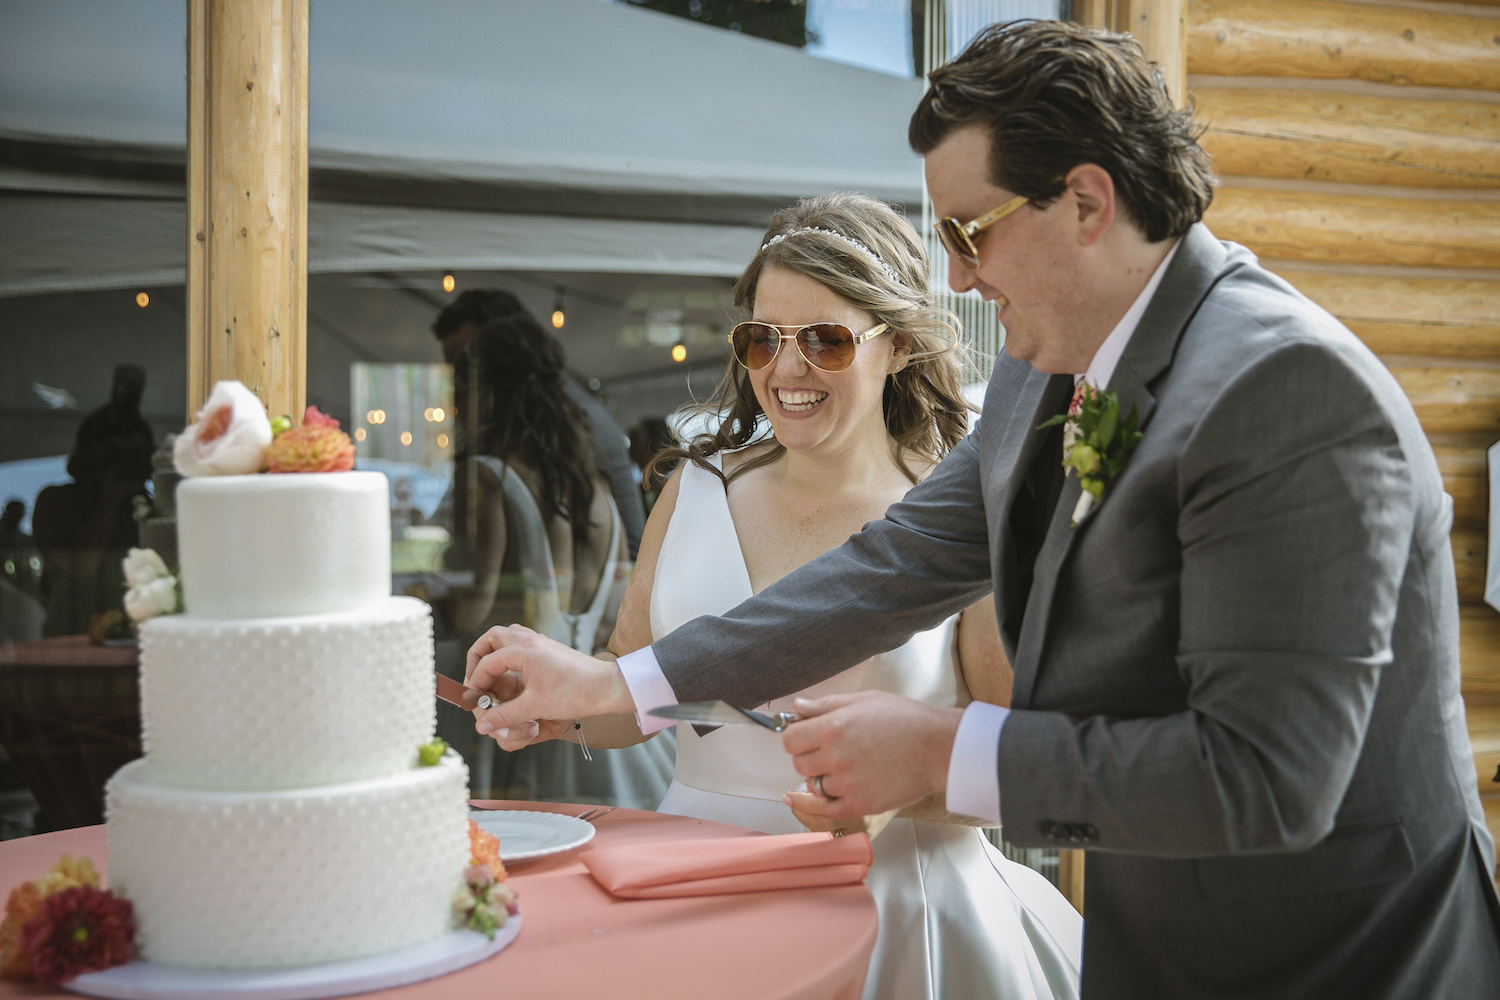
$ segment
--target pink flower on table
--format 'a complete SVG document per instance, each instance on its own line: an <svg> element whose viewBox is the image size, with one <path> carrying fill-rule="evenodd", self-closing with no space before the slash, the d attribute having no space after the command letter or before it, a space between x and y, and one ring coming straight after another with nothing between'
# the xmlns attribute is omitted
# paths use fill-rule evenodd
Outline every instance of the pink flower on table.
<svg viewBox="0 0 1500 1000"><path fill-rule="evenodd" d="M218 382L195 422L183 431L175 443L173 455L175 468L184 477L258 473L265 465L265 450L272 442L271 426L263 404L247 387L234 379Z"/></svg>
<svg viewBox="0 0 1500 1000"><path fill-rule="evenodd" d="M350 471L354 465L355 449L347 434L341 431L337 420L321 413L315 406L308 406L301 425L276 436L266 454L268 470L274 473Z"/></svg>
<svg viewBox="0 0 1500 1000"><path fill-rule="evenodd" d="M45 898L39 914L27 922L22 932L22 945L30 960L32 975L40 982L51 985L67 981L82 973L98 971L128 962L132 956L134 929L133 909L130 903L108 891L82 885Z"/></svg>

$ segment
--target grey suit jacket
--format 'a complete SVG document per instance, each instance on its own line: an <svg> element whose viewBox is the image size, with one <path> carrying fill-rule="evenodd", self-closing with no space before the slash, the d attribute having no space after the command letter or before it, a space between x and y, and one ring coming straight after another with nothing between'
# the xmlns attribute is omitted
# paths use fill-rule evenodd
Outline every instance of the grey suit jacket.
<svg viewBox="0 0 1500 1000"><path fill-rule="evenodd" d="M1004 645L1015 670L1013 701L996 760L1006 838L1019 846L1087 847L1083 992L1092 997L1500 997L1500 903L1493 888L1494 850L1480 810L1459 690L1456 587L1448 536L1452 514L1431 449L1403 392L1378 360L1348 331L1233 244L1220 243L1200 224L1186 236L1111 380L1125 411L1136 409L1145 433L1128 466L1082 526L1069 527L1080 485L1070 475L1042 542L1025 602L1011 512L1046 435L1034 429L1066 400L1070 376L1047 376L1004 354L996 366L978 430L881 520L721 618L699 618L653 646L680 701L722 697L746 706L788 694L897 644L994 589Z"/></svg>

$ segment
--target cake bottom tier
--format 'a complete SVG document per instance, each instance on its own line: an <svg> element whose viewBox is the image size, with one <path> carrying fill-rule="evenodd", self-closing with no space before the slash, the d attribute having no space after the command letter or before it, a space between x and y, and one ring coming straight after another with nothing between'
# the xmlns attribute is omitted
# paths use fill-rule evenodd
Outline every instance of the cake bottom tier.
<svg viewBox="0 0 1500 1000"><path fill-rule="evenodd" d="M111 778L106 790L109 886L132 902L137 922L137 939L145 959L173 964L231 968L311 964L378 953L434 938L450 929L452 900L470 856L467 829L467 770L451 751L437 767L420 767L389 778L304 789L267 792L223 792L192 790L158 784L150 776L147 758L127 764Z"/></svg>

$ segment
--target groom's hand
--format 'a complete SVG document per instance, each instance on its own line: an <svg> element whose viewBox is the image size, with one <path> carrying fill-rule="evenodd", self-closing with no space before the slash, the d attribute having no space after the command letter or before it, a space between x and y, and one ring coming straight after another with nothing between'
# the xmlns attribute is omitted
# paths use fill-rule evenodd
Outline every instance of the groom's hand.
<svg viewBox="0 0 1500 1000"><path fill-rule="evenodd" d="M467 656L465 685L501 698L502 704L476 714L476 731L494 737L503 749L512 750L561 735L576 719L597 715L634 713L635 707L615 661L594 658L543 636L526 627L513 625L490 628L471 648Z"/></svg>
<svg viewBox="0 0 1500 1000"><path fill-rule="evenodd" d="M797 700L794 708L803 719L789 726L782 735L784 749L793 756L794 767L815 791L819 786L827 799L824 814L833 819L851 819L902 808L934 792L946 791L948 765L962 710L933 706L887 692L867 692Z"/></svg>

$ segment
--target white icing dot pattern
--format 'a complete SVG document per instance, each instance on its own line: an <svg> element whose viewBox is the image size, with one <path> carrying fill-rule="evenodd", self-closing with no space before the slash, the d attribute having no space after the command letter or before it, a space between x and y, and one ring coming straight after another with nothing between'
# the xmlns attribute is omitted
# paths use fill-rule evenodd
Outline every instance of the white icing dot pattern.
<svg viewBox="0 0 1500 1000"><path fill-rule="evenodd" d="M436 718L431 614L427 604L410 597L386 597L356 611L294 618L212 620L183 615L152 618L141 627L141 684L143 741L153 778L165 784L192 788L251 790L307 788L396 774L414 764L417 747L432 738Z"/></svg>
<svg viewBox="0 0 1500 1000"><path fill-rule="evenodd" d="M132 762L114 775L106 789L110 884L134 903L143 955L153 961L209 967L257 967L316 963L378 953L436 937L450 929L450 900L460 886L469 851L466 822L467 770L451 751L437 767L409 769L391 778L291 792L197 792L158 784L144 761Z"/></svg>

